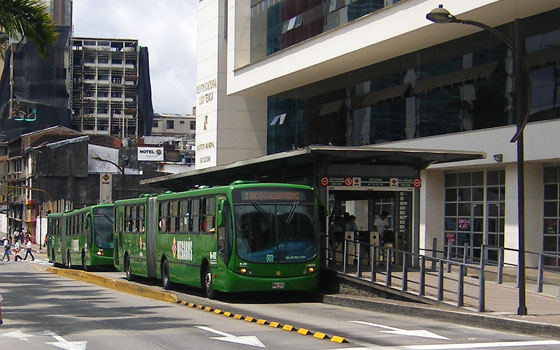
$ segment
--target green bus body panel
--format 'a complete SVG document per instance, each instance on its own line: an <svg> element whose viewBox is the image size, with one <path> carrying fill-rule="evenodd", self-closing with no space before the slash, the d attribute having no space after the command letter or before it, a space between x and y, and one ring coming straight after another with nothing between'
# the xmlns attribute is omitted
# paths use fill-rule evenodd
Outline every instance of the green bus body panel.
<svg viewBox="0 0 560 350"><path fill-rule="evenodd" d="M235 238L233 242L232 253L227 266L218 251L217 232L187 233L159 233L159 203L191 198L206 197L215 197L214 220L219 209L219 198L225 198L230 206L230 217L234 218L233 211L235 204L232 199L232 189L256 189L260 188L291 189L312 191L311 187L302 185L259 183L245 183L226 186L200 189L174 193L167 193L138 198L115 201L115 221L113 236L115 250L114 265L117 270L125 271L124 262L126 256L129 260L131 273L139 276L161 278L161 268L164 260L168 261L170 281L201 288L203 267L209 266L213 276L213 289L224 292L263 291L281 290L288 291L312 291L318 289L320 260L318 245L318 234L313 244L317 245L316 254L313 258L305 261L278 263L260 263L244 261L236 256ZM125 207L144 205L144 232L124 232L124 222L119 222L117 216L122 214L124 219ZM148 257L155 252L155 276L151 276L148 270ZM149 200L153 201L151 209L156 213L154 218L148 212ZM314 214L318 218L317 200L313 200ZM243 274L239 271L243 266L251 273ZM153 247L148 243L150 239L149 234L154 236ZM308 272L311 266L315 272ZM123 241L119 243L119 233Z"/></svg>
<svg viewBox="0 0 560 350"><path fill-rule="evenodd" d="M124 218L124 212L126 207L144 205L144 218L147 217L148 197L140 198L120 200L115 202L115 224L113 230L113 238L115 250L114 257L114 266L119 271L125 271L125 259L129 258L131 273L135 275L146 277L156 277L148 275L148 266L146 250L147 246L147 236L146 232L126 232L124 229L125 222L119 222L118 218L120 214ZM150 223L145 223L145 227L149 224ZM122 238L122 242L118 241Z"/></svg>
<svg viewBox="0 0 560 350"><path fill-rule="evenodd" d="M113 249L97 247L96 242L95 223L93 219L94 213L99 208L105 208L112 213L113 204L100 204L62 213L48 214L47 245L48 260L56 264L66 265L69 255L72 265L82 265L82 255L85 258L86 266L113 266ZM88 247L86 229L81 225L75 225L79 232L70 235L70 220L79 216L87 219L89 215L87 232L91 232L91 244ZM58 221L58 230L55 232L54 222Z"/></svg>

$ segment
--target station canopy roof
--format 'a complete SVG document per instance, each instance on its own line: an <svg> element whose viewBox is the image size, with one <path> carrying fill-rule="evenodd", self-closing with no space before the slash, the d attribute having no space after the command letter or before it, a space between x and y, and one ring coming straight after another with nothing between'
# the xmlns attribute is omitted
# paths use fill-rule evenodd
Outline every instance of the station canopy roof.
<svg viewBox="0 0 560 350"><path fill-rule="evenodd" d="M373 146L310 146L303 148L254 158L223 165L197 170L168 175L143 180L139 183L143 185L159 186L176 190L182 190L192 188L198 185L205 185L212 186L228 184L236 180L255 180L266 177L267 182L286 169L296 169L312 168L317 164L328 164L349 165L356 164L406 166L419 170L423 169L433 164L482 159L487 155L483 152L393 148Z"/></svg>

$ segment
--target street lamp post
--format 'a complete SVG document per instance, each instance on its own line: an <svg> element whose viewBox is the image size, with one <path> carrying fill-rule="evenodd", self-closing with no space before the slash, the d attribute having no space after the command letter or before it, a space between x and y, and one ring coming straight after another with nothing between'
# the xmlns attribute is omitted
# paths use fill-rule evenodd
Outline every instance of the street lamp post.
<svg viewBox="0 0 560 350"><path fill-rule="evenodd" d="M524 58L520 52L521 43L519 37L518 20L514 20L514 41L499 31L485 24L471 20L460 19L451 14L441 5L426 15L427 19L435 23L456 23L475 26L491 33L506 45L510 49L514 56L514 102L517 124L516 132L509 142L516 142L517 150L517 177L518 199L518 267L519 301L517 315L527 315L525 288L525 235L524 228L525 224L524 205L524 144L523 135L524 129L527 123L532 99L531 92L529 72ZM522 88L525 88L526 99L525 104L522 98L521 93Z"/></svg>
<svg viewBox="0 0 560 350"><path fill-rule="evenodd" d="M118 164L112 161L105 159L102 158L98 156L93 156L92 159L103 162L106 162L111 164L115 166L120 171L122 176L121 187L121 199L124 199L125 185L126 178L125 176L124 167L119 166Z"/></svg>

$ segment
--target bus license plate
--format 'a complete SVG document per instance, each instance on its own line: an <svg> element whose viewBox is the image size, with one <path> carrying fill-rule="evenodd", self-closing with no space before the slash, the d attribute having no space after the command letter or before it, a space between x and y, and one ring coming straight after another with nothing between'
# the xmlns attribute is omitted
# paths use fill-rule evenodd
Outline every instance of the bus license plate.
<svg viewBox="0 0 560 350"><path fill-rule="evenodd" d="M285 283L283 282L273 282L272 285L272 289L284 289L285 287Z"/></svg>

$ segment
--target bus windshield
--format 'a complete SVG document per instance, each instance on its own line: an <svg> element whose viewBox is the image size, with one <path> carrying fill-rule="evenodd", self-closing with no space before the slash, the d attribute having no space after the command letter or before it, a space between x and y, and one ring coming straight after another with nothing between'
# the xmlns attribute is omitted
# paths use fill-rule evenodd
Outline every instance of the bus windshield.
<svg viewBox="0 0 560 350"><path fill-rule="evenodd" d="M287 204L275 204L253 201L249 203L238 204L234 208L236 227L236 237L237 255L242 259L253 262L273 263L298 262L312 259L317 254L314 204L310 203L303 204L297 201Z"/></svg>
<svg viewBox="0 0 560 350"><path fill-rule="evenodd" d="M113 248L113 236L112 232L113 224L113 218L112 214L104 213L100 213L98 214L94 214L94 238L95 246L106 249Z"/></svg>

